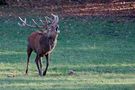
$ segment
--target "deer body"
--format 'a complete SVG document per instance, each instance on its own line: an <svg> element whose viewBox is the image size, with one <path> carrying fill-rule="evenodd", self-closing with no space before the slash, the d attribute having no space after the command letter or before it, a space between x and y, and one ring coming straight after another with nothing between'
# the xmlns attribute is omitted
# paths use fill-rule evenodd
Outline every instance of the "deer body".
<svg viewBox="0 0 135 90"><path fill-rule="evenodd" d="M52 52L56 45L57 41L58 33L59 33L58 29L58 25L57 25L59 18L58 20L58 16L54 15L53 14L54 19L51 24L50 27L46 27L49 29L47 30L43 30L32 32L32 33L28 38L27 54L27 60L26 75L28 72L28 68L30 57L33 50L36 54L35 63L36 63L39 74L39 75L43 76L41 75L45 76L49 65L50 53ZM25 26L38 27L38 25L34 20L33 18L33 22L37 25L36 26L30 25L26 23L26 19L24 20L23 21L20 17L20 20L24 23L20 24L19 22L19 25L23 26L27 25ZM44 71L42 73L42 66L41 57L45 57L44 56L46 57L46 67ZM44 22L42 21L41 21L42 23ZM43 28L45 26L44 24Z"/></svg>
<svg viewBox="0 0 135 90"><path fill-rule="evenodd" d="M58 35L57 34L53 35L47 35L50 33L46 31L36 31L38 32L33 32L28 38L28 48L30 48L35 51L35 52L43 57L43 56L48 54L52 52L52 51L55 47L57 42L57 39Z"/></svg>

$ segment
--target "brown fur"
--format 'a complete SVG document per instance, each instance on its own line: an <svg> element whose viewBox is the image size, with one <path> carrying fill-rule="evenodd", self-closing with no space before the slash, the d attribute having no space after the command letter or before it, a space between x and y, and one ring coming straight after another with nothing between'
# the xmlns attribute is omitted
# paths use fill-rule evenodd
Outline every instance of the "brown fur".
<svg viewBox="0 0 135 90"><path fill-rule="evenodd" d="M32 33L28 38L28 42L27 53L28 57L27 62L26 75L28 71L28 69L29 59L32 51L36 51L35 52L37 55L35 61L36 62L39 73L39 75L42 75L42 68L41 57L46 56L47 64L45 71L44 70L43 75L46 75L47 70L49 63L49 56L52 51L55 47L57 42L58 33L54 30L49 30L47 31L37 31Z"/></svg>

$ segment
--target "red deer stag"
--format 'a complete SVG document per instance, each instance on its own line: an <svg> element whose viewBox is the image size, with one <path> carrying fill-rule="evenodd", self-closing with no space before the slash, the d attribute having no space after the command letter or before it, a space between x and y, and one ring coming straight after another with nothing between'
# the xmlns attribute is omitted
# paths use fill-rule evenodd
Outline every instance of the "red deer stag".
<svg viewBox="0 0 135 90"><path fill-rule="evenodd" d="M27 24L26 19L26 17L23 21L23 19L19 17L19 18L21 22L22 23L17 23L21 26L26 26L35 28L39 28L41 30L33 32L32 33L28 38L27 54L27 60L26 75L28 72L29 59L32 52L33 50L36 54L35 63L36 63L38 71L40 76L43 76L41 75L45 76L49 65L49 59L50 59L49 57L51 52L52 52L56 45L57 41L58 34L59 32L58 28L59 28L58 24L59 18L57 15L52 14L53 18L54 19L52 19L48 17L47 17L45 21L44 21L40 19L40 24L41 22L42 26L37 24L37 23L33 18L32 20L34 24L34 25ZM45 56L46 58L46 67L44 71L43 72L42 74L42 66L41 57L42 57ZM51 22L50 24L48 23Z"/></svg>

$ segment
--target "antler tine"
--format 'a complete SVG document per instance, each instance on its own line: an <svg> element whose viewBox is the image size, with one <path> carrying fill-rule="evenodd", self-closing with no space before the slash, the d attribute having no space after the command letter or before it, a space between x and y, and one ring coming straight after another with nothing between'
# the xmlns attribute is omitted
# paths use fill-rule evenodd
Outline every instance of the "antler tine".
<svg viewBox="0 0 135 90"><path fill-rule="evenodd" d="M49 23L50 22L46 19L49 18L45 16L44 19L45 17L45 21L43 21L40 17L39 20L43 25L44 25Z"/></svg>
<svg viewBox="0 0 135 90"><path fill-rule="evenodd" d="M49 23L51 22L49 20L51 20L49 17L45 17L45 20L46 20L46 28L48 30L49 29ZM49 18L47 19L47 18ZM48 20L49 19L49 20Z"/></svg>
<svg viewBox="0 0 135 90"><path fill-rule="evenodd" d="M50 18L46 16L45 15L45 19L49 19L47 20L52 21L54 20Z"/></svg>
<svg viewBox="0 0 135 90"><path fill-rule="evenodd" d="M40 17L39 20L42 24L44 28L48 29L48 21L45 16L45 21L43 21Z"/></svg>
<svg viewBox="0 0 135 90"><path fill-rule="evenodd" d="M44 23L42 19L40 17L39 20L42 24L43 26L44 24Z"/></svg>
<svg viewBox="0 0 135 90"><path fill-rule="evenodd" d="M56 17L56 21L58 24L59 20L59 17L57 15Z"/></svg>
<svg viewBox="0 0 135 90"><path fill-rule="evenodd" d="M26 22L26 17L24 20L25 24Z"/></svg>
<svg viewBox="0 0 135 90"><path fill-rule="evenodd" d="M40 28L41 26L40 27L34 19L32 19L33 23L35 24L37 28Z"/></svg>
<svg viewBox="0 0 135 90"><path fill-rule="evenodd" d="M19 19L23 22L27 20L23 20L20 16Z"/></svg>
<svg viewBox="0 0 135 90"><path fill-rule="evenodd" d="M57 15L51 14L54 18L53 22L51 23L54 25L58 23L59 19Z"/></svg>
<svg viewBox="0 0 135 90"><path fill-rule="evenodd" d="M39 21L40 21L42 25L40 26L33 18L32 21L34 24L34 25L27 24L26 20L27 22L27 19L26 18L22 19L20 16L19 18L21 22L20 24L18 21L18 25L21 26L26 26L36 28L47 28L47 29L53 25L57 25L57 24L59 20L58 16L53 14L50 14L55 18L52 19L46 16L45 19L45 21L40 18L39 17ZM52 23L51 24L51 25L48 24Z"/></svg>
<svg viewBox="0 0 135 90"><path fill-rule="evenodd" d="M18 22L18 25L21 26L25 26L26 22L26 18L23 20L20 16L19 18L22 22L22 24Z"/></svg>
<svg viewBox="0 0 135 90"><path fill-rule="evenodd" d="M18 25L22 27L23 25L18 22Z"/></svg>
<svg viewBox="0 0 135 90"><path fill-rule="evenodd" d="M18 25L22 27L22 26L26 26L34 28L42 28L42 26L39 26L33 18L32 20L35 25L33 25L27 24L26 20L27 20L25 17L24 21L20 16L19 18L22 23L22 24L18 22Z"/></svg>

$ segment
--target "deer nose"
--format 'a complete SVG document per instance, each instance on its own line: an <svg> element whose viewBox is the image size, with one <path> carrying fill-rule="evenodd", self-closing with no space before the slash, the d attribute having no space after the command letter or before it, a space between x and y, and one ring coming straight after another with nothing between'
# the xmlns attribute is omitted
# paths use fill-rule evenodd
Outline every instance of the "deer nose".
<svg viewBox="0 0 135 90"><path fill-rule="evenodd" d="M57 33L60 33L60 30L57 30Z"/></svg>

